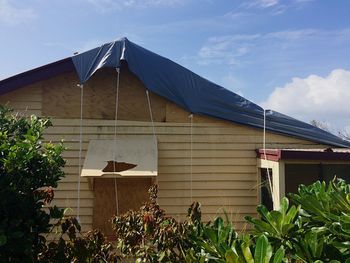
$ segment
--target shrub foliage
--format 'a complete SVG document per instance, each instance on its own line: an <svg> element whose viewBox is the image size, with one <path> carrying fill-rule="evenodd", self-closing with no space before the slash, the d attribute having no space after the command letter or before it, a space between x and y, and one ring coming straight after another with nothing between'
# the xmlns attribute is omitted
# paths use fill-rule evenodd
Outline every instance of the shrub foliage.
<svg viewBox="0 0 350 263"><path fill-rule="evenodd" d="M250 263L313 262L317 263L328 262L336 263L345 262L350 262L350 185L341 180L335 179L328 184L317 182L309 186L301 185L297 194L290 194L292 206L287 198L283 198L280 209L276 211L268 211L264 205L257 206L258 218L246 217L247 223L253 227L253 232L238 234L229 220L218 217L212 222L205 223L201 222L200 203L193 203L189 211L187 220L180 222L171 217L167 217L156 202L156 188L153 188L151 202L142 207L138 212L129 212L124 215L116 217L113 222L117 237L117 246L121 251L123 257L131 256L137 258L137 262L186 262L190 263L213 262Z"/></svg>
<svg viewBox="0 0 350 263"><path fill-rule="evenodd" d="M96 263L109 262L119 262L118 257L111 243L106 242L104 235L98 230L90 231L84 234L81 233L81 227L77 219L73 217L61 218L55 225L57 229L57 235L58 239L50 242L39 254L37 260L41 263L52 263L73 262L77 263L82 262Z"/></svg>
<svg viewBox="0 0 350 263"><path fill-rule="evenodd" d="M64 175L61 169L64 165L64 161L61 155L63 149L62 144L55 145L50 143L43 143L42 140L43 131L52 124L46 119L41 119L34 116L27 118L17 115L13 115L9 109L1 107L0 112L0 228L0 258L5 262L32 262L37 254L45 245L46 241L42 234L50 231L50 219L61 215L61 211L55 207L51 208L48 212L42 209L43 205L50 203L53 197L53 188L57 186L57 182Z"/></svg>
<svg viewBox="0 0 350 263"><path fill-rule="evenodd" d="M43 262L47 263L76 262L117 262L117 258L113 251L112 245L107 243L101 232L97 230L82 234L78 221L74 218L65 218L63 209L48 206L54 197L53 188L57 187L57 183L64 175L62 168L65 163L61 155L64 148L61 143L56 145L42 142L44 130L52 125L50 120L32 116L28 118L17 115L13 115L10 109L0 106L0 262ZM47 242L46 235L57 232L58 240Z"/></svg>

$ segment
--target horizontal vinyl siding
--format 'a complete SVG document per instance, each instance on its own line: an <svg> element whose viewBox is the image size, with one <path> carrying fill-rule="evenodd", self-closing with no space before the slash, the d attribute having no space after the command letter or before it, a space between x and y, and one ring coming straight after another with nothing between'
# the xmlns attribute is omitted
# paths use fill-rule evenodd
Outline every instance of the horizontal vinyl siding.
<svg viewBox="0 0 350 263"><path fill-rule="evenodd" d="M236 222L236 227L240 230L245 227L244 215L255 215L258 196L257 174L255 149L261 147L262 134L260 130L222 122L224 123L195 123L193 128L192 145L192 170L190 158L190 127L188 123L154 123L158 141L158 172L159 196L158 200L161 206L169 214L179 219L185 219L191 199L202 203L203 220L211 220L217 215L226 212L230 218ZM45 136L46 140L58 142L63 138L64 144L68 149L63 153L67 163L65 168L66 176L60 183L55 195L54 203L60 206L73 208L70 214L76 214L77 197L79 138L79 119L56 119L52 122L55 126L48 129ZM88 145L89 139L114 139L114 121L102 120L84 120L83 133L83 157L85 156ZM91 228L94 195L86 178L82 178L80 197L82 222L85 230ZM133 135L152 134L152 128L149 123L145 122L118 121L117 135ZM312 143L268 133L267 137L268 147L275 145L282 147L310 147ZM191 188L191 170L192 172L192 191Z"/></svg>
<svg viewBox="0 0 350 263"><path fill-rule="evenodd" d="M6 104L17 112L20 112L26 115L31 115L33 114L38 116L42 116L42 89L40 84L36 85L33 85L14 91L8 93L0 96L0 104Z"/></svg>

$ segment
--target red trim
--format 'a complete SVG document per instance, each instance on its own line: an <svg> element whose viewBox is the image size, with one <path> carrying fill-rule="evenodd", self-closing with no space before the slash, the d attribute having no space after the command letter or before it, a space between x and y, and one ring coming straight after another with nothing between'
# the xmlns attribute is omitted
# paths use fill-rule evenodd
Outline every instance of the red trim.
<svg viewBox="0 0 350 263"><path fill-rule="evenodd" d="M266 149L264 154L264 149L258 149L256 150L257 156L257 158L270 160L271 161L279 161L281 157L281 150L277 149ZM266 159L265 157L266 154Z"/></svg>
<svg viewBox="0 0 350 263"><path fill-rule="evenodd" d="M340 152L322 151L316 150L318 151L307 150L309 151L301 150L279 149L266 149L266 159L271 161L288 160L296 160L294 159L303 160L310 160L333 161L350 161L350 152ZM264 149L256 149L257 158L265 159Z"/></svg>

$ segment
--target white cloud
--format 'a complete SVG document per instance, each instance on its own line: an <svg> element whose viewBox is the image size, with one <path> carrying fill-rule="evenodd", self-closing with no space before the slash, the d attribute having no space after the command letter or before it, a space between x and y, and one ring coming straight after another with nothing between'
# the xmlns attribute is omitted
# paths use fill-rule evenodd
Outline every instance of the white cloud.
<svg viewBox="0 0 350 263"><path fill-rule="evenodd" d="M315 0L282 0L284 1L276 0L247 0L240 6L246 9L256 9L266 11L273 15L278 15L282 14L288 10L291 9L299 9L308 4L314 1Z"/></svg>
<svg viewBox="0 0 350 263"><path fill-rule="evenodd" d="M239 58L249 53L250 51L251 44L250 42L255 39L261 36L257 34L255 35L235 35L227 36L213 37L209 38L206 44L199 50L198 54L197 63L201 65L218 64L225 63L229 65L237 65Z"/></svg>
<svg viewBox="0 0 350 263"><path fill-rule="evenodd" d="M98 11L107 12L113 10L120 10L125 8L138 7L138 8L143 7L165 7L181 5L185 4L188 0L88 0L88 2L96 7Z"/></svg>
<svg viewBox="0 0 350 263"><path fill-rule="evenodd" d="M350 109L349 105L350 101L350 71L342 69L334 69L328 76L324 77L316 75L311 75L305 78L293 78L292 81L281 87L277 87L270 95L266 101L262 103L263 108L268 108L308 121L313 119L329 123L341 123L344 127L350 120Z"/></svg>
<svg viewBox="0 0 350 263"><path fill-rule="evenodd" d="M276 6L279 2L279 0L256 0L254 1L249 1L249 4L248 2L247 7L251 7L268 8L274 6Z"/></svg>
<svg viewBox="0 0 350 263"><path fill-rule="evenodd" d="M324 31L313 29L302 29L298 30L290 30L280 31L268 33L263 37L267 39L269 38L289 41L293 41L307 38L311 38L320 35L327 33Z"/></svg>
<svg viewBox="0 0 350 263"><path fill-rule="evenodd" d="M337 43L348 43L350 40L350 29L346 28L341 30L324 30L309 28L294 30L288 30L269 32L262 34L243 34L231 35L215 36L208 38L199 50L196 59L198 64L203 65L218 64L237 65L241 65L246 62L250 62L254 63L265 54L270 54L274 57L278 57L282 62L286 56L290 62L293 58L293 56L288 57L289 52L294 55L303 52L313 46L317 46L323 43L331 45L337 45Z"/></svg>
<svg viewBox="0 0 350 263"><path fill-rule="evenodd" d="M9 0L0 0L0 22L11 25L15 25L25 23L29 20L34 18L36 16L34 10L29 8L21 8L17 7Z"/></svg>

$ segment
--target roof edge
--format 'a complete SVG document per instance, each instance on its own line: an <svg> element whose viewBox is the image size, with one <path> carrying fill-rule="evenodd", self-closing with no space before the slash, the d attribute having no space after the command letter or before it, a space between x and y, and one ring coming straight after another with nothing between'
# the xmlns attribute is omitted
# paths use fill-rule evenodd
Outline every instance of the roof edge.
<svg viewBox="0 0 350 263"><path fill-rule="evenodd" d="M73 63L71 57L67 57L67 58L53 62L24 72L7 78L0 81L0 95L7 93L31 84L57 76L63 73L75 71L75 68Z"/></svg>

